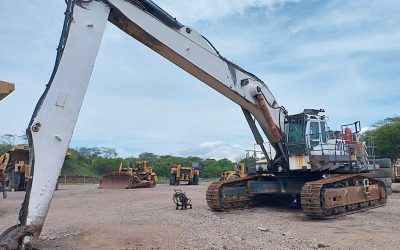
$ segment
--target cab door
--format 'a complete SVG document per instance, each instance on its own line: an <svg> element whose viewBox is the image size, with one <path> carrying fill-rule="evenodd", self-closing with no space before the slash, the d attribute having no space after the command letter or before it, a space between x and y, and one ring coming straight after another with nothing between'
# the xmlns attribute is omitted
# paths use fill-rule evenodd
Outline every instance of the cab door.
<svg viewBox="0 0 400 250"><path fill-rule="evenodd" d="M307 136L306 142L307 140L307 146L310 151L313 151L313 154L322 154L321 141L322 137L321 134L321 130L320 121L318 120L313 120L313 119L308 121L307 127L306 132L307 130Z"/></svg>

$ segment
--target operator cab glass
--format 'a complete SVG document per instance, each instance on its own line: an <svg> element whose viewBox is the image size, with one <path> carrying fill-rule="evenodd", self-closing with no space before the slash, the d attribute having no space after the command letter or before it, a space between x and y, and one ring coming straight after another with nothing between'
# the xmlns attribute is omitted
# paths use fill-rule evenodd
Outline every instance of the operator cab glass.
<svg viewBox="0 0 400 250"><path fill-rule="evenodd" d="M286 129L287 140L286 144L287 146L288 152L290 155L294 155L305 154L306 149L305 130L305 115L303 114L300 114L296 115L288 116L287 119L285 127Z"/></svg>
<svg viewBox="0 0 400 250"><path fill-rule="evenodd" d="M332 135L326 125L325 117L318 114L324 110L313 110L304 110L304 112L300 114L288 116L285 122L286 140L286 144L288 151L289 155L301 155L306 154L308 150L318 146L322 144L326 144L328 140Z"/></svg>

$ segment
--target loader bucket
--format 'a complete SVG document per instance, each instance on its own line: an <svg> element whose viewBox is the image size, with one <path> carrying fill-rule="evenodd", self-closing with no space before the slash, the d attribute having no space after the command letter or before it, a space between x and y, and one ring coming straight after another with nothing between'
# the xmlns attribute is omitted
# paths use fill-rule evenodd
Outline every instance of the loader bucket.
<svg viewBox="0 0 400 250"><path fill-rule="evenodd" d="M101 189L126 189L131 188L131 186L133 182L134 177L128 174L124 173L110 173L112 174L104 175L102 179L98 188Z"/></svg>

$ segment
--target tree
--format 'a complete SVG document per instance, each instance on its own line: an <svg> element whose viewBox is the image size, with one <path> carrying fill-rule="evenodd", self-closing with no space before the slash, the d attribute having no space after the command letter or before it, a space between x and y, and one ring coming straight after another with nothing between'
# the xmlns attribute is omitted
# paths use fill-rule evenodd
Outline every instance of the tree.
<svg viewBox="0 0 400 250"><path fill-rule="evenodd" d="M4 154L7 151L19 144L25 144L27 143L27 139L25 135L6 134L1 136L0 137L0 155Z"/></svg>
<svg viewBox="0 0 400 250"><path fill-rule="evenodd" d="M98 157L101 156L102 152L100 148L96 147L91 148L81 147L82 148L78 148L77 150L80 154L86 158L89 164L89 166L92 166L93 160Z"/></svg>
<svg viewBox="0 0 400 250"><path fill-rule="evenodd" d="M138 158L141 160L144 160L152 162L156 161L158 158L158 156L152 153L146 152L139 154Z"/></svg>
<svg viewBox="0 0 400 250"><path fill-rule="evenodd" d="M366 133L367 136L373 136L376 148L376 154L380 157L387 158L391 159L393 165L396 159L400 158L400 116L393 116L395 117L390 117L378 122L372 126L375 127Z"/></svg>
<svg viewBox="0 0 400 250"><path fill-rule="evenodd" d="M101 154L101 156L105 158L116 158L118 155L117 150L113 148L106 147L102 147L100 148Z"/></svg>

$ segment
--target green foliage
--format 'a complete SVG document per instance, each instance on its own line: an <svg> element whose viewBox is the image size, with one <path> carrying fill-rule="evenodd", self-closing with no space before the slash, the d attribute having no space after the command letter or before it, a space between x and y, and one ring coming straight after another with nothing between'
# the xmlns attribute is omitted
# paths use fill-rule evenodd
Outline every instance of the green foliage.
<svg viewBox="0 0 400 250"><path fill-rule="evenodd" d="M0 155L2 155L7 151L14 147L14 145L2 142L0 142Z"/></svg>
<svg viewBox="0 0 400 250"><path fill-rule="evenodd" d="M64 176L64 175L71 176L79 175L84 176L97 176L97 174L93 173L89 166L89 165L86 158L76 150L74 149L69 149L69 150L72 154L71 158L70 159L65 161L62 168L61 175Z"/></svg>
<svg viewBox="0 0 400 250"><path fill-rule="evenodd" d="M27 143L26 136L24 135L18 135L6 134L1 136L0 137L0 155L2 155L7 151L20 144L25 144Z"/></svg>
<svg viewBox="0 0 400 250"><path fill-rule="evenodd" d="M130 161L135 160L148 160L150 165L160 178L164 177L168 180L170 173L170 165L175 164L180 164L186 166L191 166L192 162L198 162L203 164L204 168L201 174L201 177L208 178L218 178L223 171L234 169L235 163L227 159L218 160L212 159L202 159L198 157L183 157L167 155L161 155L161 156L151 153L146 152L141 154L137 157L119 158L121 157L108 158L101 155L97 154L97 150L90 148L79 148L77 149L69 149L72 154L71 158L64 163L62 171L62 175L78 175L95 176L99 177L112 172L117 171L121 163L124 167L129 166Z"/></svg>
<svg viewBox="0 0 400 250"><path fill-rule="evenodd" d="M91 167L92 171L98 175L104 175L109 173L118 171L119 167L121 163L125 166L127 166L127 162L122 158L101 158L99 157L94 160Z"/></svg>
<svg viewBox="0 0 400 250"><path fill-rule="evenodd" d="M119 158L116 149L105 147L94 147L92 148L84 147L73 149L69 149L72 155L69 159L65 161L62 170L61 175L73 176L75 175L99 177L112 172L117 171L121 163L125 167L129 166L130 161L135 160L144 160L149 161L150 165L160 178L164 178L168 180L170 173L170 166L173 164L180 164L184 166L191 166L193 162L198 162L204 166L201 177L206 178L219 178L221 172L234 169L235 163L227 159L216 160L214 159L204 159L194 156L184 157L168 155L158 155L148 152L141 153L137 157ZM0 137L0 153L2 154L6 151L17 145L16 141L20 141L21 137L14 135L5 135Z"/></svg>
<svg viewBox="0 0 400 250"><path fill-rule="evenodd" d="M396 159L400 158L400 116L396 116L387 118L374 124L374 129L366 132L366 136L373 136L376 148L376 152L377 156L384 158L388 158L392 160L392 163L394 163Z"/></svg>

